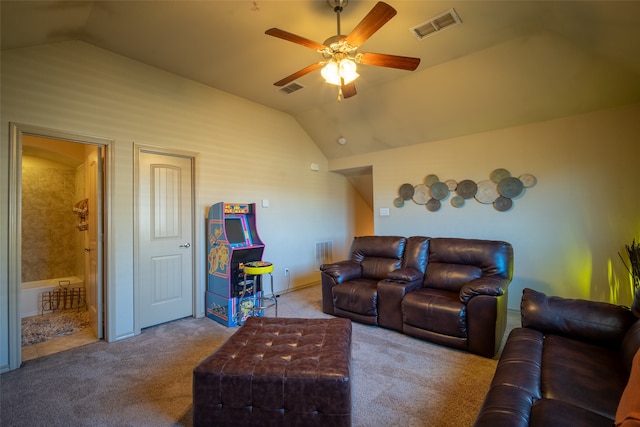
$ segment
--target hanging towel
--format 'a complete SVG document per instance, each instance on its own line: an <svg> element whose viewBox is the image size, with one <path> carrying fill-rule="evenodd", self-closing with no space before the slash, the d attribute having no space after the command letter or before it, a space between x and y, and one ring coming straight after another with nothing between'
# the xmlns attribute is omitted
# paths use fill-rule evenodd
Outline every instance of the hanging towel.
<svg viewBox="0 0 640 427"><path fill-rule="evenodd" d="M88 199L85 199L78 202L74 205L73 210L78 216L83 218L87 216L88 212Z"/></svg>

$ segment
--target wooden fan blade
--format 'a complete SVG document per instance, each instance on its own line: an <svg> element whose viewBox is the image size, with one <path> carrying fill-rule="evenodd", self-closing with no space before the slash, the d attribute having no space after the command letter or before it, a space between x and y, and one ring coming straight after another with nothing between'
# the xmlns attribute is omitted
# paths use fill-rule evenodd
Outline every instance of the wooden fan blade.
<svg viewBox="0 0 640 427"><path fill-rule="evenodd" d="M272 28L265 31L265 34L269 35L299 44L303 46L308 47L317 51L324 51L327 47L322 44L305 38L283 30L276 28Z"/></svg>
<svg viewBox="0 0 640 427"><path fill-rule="evenodd" d="M420 62L420 58L409 57L375 53L366 52L357 55L357 61L363 64L369 65L386 67L407 70L412 71L416 69Z"/></svg>
<svg viewBox="0 0 640 427"><path fill-rule="evenodd" d="M363 19L351 32L346 38L346 41L349 45L357 47L361 46L364 42L387 22L396 15L397 11L389 5L383 2L378 2L372 9Z"/></svg>
<svg viewBox="0 0 640 427"><path fill-rule="evenodd" d="M283 86L309 73L321 67L324 63L320 62L308 66L273 84L276 86Z"/></svg>
<svg viewBox="0 0 640 427"><path fill-rule="evenodd" d="M356 95L357 93L356 89L355 84L356 83L352 82L348 84L342 84L341 88L342 92L342 95L344 99L349 98Z"/></svg>

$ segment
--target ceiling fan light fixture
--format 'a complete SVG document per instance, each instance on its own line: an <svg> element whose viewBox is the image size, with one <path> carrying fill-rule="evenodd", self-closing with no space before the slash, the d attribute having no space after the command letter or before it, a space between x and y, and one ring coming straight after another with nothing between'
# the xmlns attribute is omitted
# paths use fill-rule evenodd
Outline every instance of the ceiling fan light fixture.
<svg viewBox="0 0 640 427"><path fill-rule="evenodd" d="M389 5L382 1L378 1L364 18L345 36L341 35L340 15L348 0L326 0L336 13L337 35L330 37L322 44L286 31L276 28L266 29L265 34L298 44L314 50L323 56L324 61L314 63L278 81L274 85L279 87L284 86L309 73L321 68L321 74L325 81L339 87L338 96L338 101L355 96L357 92L354 82L359 76L356 70L356 63L368 65L414 71L420 63L420 58L414 58L394 55L375 53L356 53L358 48L392 18L396 15L397 11Z"/></svg>
<svg viewBox="0 0 640 427"><path fill-rule="evenodd" d="M326 82L335 85L340 86L348 84L352 82L359 77L356 68L356 63L352 60L348 58L344 58L339 61L337 60L331 60L322 68L321 73Z"/></svg>

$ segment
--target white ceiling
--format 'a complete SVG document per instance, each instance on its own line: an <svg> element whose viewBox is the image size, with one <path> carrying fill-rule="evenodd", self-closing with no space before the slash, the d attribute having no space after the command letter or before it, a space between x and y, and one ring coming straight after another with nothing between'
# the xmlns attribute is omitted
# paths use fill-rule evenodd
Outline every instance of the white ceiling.
<svg viewBox="0 0 640 427"><path fill-rule="evenodd" d="M356 96L337 103L337 87L323 83L318 70L297 80L306 88L287 96L279 93L273 83L304 67L323 59L319 53L302 46L263 34L273 26L321 43L336 32L336 16L325 1L243 1L1 1L1 38L3 50L67 40L79 40L293 115L329 159L465 135L632 103L640 102L640 1L421 1L387 0L399 13L361 46L360 51L419 57L422 62L415 72L360 65ZM450 9L454 7L464 23L418 42L408 29ZM342 33L348 33L372 8L376 2L351 0L342 13ZM341 135L349 141L343 146L336 143Z"/></svg>

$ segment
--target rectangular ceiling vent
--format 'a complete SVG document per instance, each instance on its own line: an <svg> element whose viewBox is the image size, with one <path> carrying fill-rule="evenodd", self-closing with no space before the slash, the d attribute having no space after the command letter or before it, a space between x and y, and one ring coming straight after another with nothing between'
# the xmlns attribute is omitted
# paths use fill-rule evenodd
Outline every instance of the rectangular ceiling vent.
<svg viewBox="0 0 640 427"><path fill-rule="evenodd" d="M289 84L278 89L279 92L285 95L289 95L299 90L304 88L304 86L296 82L293 82Z"/></svg>
<svg viewBox="0 0 640 427"><path fill-rule="evenodd" d="M444 13L434 17L427 21L413 27L410 30L418 40L422 40L427 37L431 36L445 29L450 28L463 22L453 8Z"/></svg>

